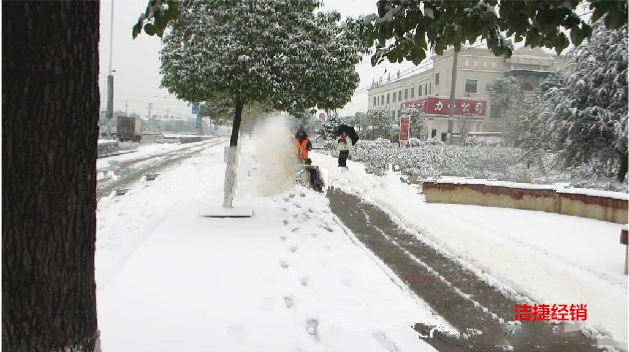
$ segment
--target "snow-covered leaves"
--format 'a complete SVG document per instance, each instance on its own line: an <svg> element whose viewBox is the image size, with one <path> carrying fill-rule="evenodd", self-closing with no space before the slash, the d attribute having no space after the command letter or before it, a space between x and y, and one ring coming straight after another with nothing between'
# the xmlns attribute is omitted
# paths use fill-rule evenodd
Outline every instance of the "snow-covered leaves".
<svg viewBox="0 0 629 352"><path fill-rule="evenodd" d="M551 147L558 151L558 155L567 167L587 164L600 166L599 174L607 176L612 169L619 170L618 179L622 180L626 174L627 152L627 101L628 97L627 74L627 26L617 30L608 30L601 24L595 24L593 40L580 46L571 54L572 60L566 71L555 77L544 85L542 98L543 106L539 115L549 137Z"/></svg>
<svg viewBox="0 0 629 352"><path fill-rule="evenodd" d="M510 56L514 48L509 38L513 36L516 42L526 41L526 46L553 48L559 53L568 47L571 40L574 45L579 45L584 38L589 38L592 32L592 27L575 12L581 3L586 0L570 0L562 3L555 0L517 1L497 0L443 1L421 0L383 0L377 2L377 15L371 15L364 18L365 27L364 35L376 49L371 63L381 62L386 58L391 62L413 61L417 65L425 58L428 50L433 48L439 56L450 45L458 49L467 42L473 44L479 39L485 40L489 49L496 55ZM594 12L591 21L596 21L604 15L607 28L619 28L627 24L627 1L591 1L587 0ZM570 39L562 32L570 30Z"/></svg>
<svg viewBox="0 0 629 352"><path fill-rule="evenodd" d="M162 85L181 99L193 102L204 101L215 95L220 94L249 103L258 102L267 104L275 109L292 112L300 112L309 108L332 109L341 107L349 101L359 81L355 68L366 48L361 42L353 20L341 22L339 13L314 13L319 2L312 0L220 0L209 2L205 1L181 0L181 18L173 24L171 33L165 36L161 57L163 78Z"/></svg>

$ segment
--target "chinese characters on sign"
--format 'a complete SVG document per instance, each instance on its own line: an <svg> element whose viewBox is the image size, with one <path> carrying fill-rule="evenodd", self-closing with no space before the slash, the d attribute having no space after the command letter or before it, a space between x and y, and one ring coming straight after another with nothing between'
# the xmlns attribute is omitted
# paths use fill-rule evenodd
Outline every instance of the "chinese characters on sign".
<svg viewBox="0 0 629 352"><path fill-rule="evenodd" d="M585 321L587 318L587 305L583 304L576 304L578 305L571 304L568 310L568 305L562 304L557 305L553 303L552 307L544 304L531 306L524 304L523 306L515 305L516 309L515 308L516 315L515 320L524 321L540 321L563 320L573 320L571 321L580 320Z"/></svg>
<svg viewBox="0 0 629 352"><path fill-rule="evenodd" d="M400 119L400 141L408 140L409 138L410 121L410 117L406 116L405 116Z"/></svg>
<svg viewBox="0 0 629 352"><path fill-rule="evenodd" d="M450 99L434 97L431 97L408 102L401 103L401 109L416 108L419 110L428 114L445 115L449 114ZM487 103L485 100L471 99L456 99L454 103L454 115L465 116L486 116L487 108Z"/></svg>

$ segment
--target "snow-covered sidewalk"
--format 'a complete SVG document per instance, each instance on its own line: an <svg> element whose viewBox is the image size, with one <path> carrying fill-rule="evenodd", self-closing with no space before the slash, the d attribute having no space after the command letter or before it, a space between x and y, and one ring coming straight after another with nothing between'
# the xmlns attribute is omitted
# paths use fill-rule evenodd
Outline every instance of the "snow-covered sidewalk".
<svg viewBox="0 0 629 352"><path fill-rule="evenodd" d="M255 161L248 145L243 146L239 173L240 177L235 205L253 207L255 216L247 219L215 219L201 216L210 208L221 205L224 169L222 144L208 149L153 181L142 183L124 196L105 200L99 203L97 253L98 314L103 350L108 351L370 351L435 351L409 327L416 322L432 325L444 325L422 302L396 284L379 262L361 247L355 245L336 223L324 196L307 191L305 197L289 198L285 196L262 198L257 195L254 182Z"/></svg>
<svg viewBox="0 0 629 352"><path fill-rule="evenodd" d="M471 270L511 295L516 291L539 304L587 304L588 315L586 324L609 334L622 345L627 346L627 296L627 276L623 275L626 248L618 242L622 225L595 220L542 212L464 205L438 204L427 204L417 187L401 183L399 175L394 173L382 177L366 174L362 164L348 161L349 171L339 171L336 159L320 154L312 154L313 163L329 170L328 176L330 184L359 195L364 199L375 203L397 218L403 226L417 232L420 238L456 258Z"/></svg>

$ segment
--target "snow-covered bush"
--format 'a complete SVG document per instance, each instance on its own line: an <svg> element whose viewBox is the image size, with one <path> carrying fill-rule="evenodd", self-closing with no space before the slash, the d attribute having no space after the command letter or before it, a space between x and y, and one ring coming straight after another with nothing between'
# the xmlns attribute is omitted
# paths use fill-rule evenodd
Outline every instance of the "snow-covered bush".
<svg viewBox="0 0 629 352"><path fill-rule="evenodd" d="M449 146L438 140L424 141L412 141L411 147L399 147L395 144L385 139L379 139L375 141L362 141L355 146L352 151L353 160L363 162L367 173L372 173L381 177L387 172L389 163L394 165L394 169L399 171L408 176L417 173L420 179L437 177L444 173L468 177L489 178L515 182L528 177L535 183L571 182L575 187L581 185L592 188L627 192L627 186L613 181L597 178L595 169L585 167L566 170L558 167L554 155L548 153L536 155L536 161L528 161L523 150L519 148L509 148Z"/></svg>
<svg viewBox="0 0 629 352"><path fill-rule="evenodd" d="M467 137L464 142L464 146L477 147L499 147L504 144L504 140L499 137L479 137L474 136L470 137Z"/></svg>

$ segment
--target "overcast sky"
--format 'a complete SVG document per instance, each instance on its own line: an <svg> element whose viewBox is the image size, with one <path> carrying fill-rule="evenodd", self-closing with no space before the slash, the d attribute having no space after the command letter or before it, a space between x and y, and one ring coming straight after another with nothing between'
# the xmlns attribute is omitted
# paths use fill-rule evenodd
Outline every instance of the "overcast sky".
<svg viewBox="0 0 629 352"><path fill-rule="evenodd" d="M139 16L146 8L147 0L114 0L113 56L112 67L115 81L114 88L114 109L124 111L128 108L128 113L134 112L147 117L149 103L152 103L152 113L162 115L166 113L177 116L192 117L191 110L185 102L178 101L174 96L170 96L166 90L159 88L161 78L159 72L159 50L162 42L159 37L142 34L134 41L131 36L132 28ZM364 88L370 87L372 80L385 79L390 73L393 78L398 72L416 68L412 63L392 64L387 61L375 67L371 66L369 57L365 57L362 63L356 66L361 79L357 92L363 92L355 95L352 100L338 113L352 115L356 112L367 110L367 92ZM101 110L106 109L106 77L109 71L110 59L111 1L101 0L100 72ZM324 0L323 11L338 11L344 16L356 17L377 12L376 0ZM584 6L577 10L584 20L589 18L591 12ZM426 60L419 67L422 71L429 60Z"/></svg>
<svg viewBox="0 0 629 352"><path fill-rule="evenodd" d="M192 117L190 109L185 102L178 101L164 89L159 88L161 78L159 72L159 50L162 42L159 37L142 34L134 41L131 36L131 31L139 16L146 8L147 0L114 0L113 53L112 67L114 71L114 110L125 111L128 103L128 113L135 112L143 116L147 116L149 103L153 103L152 114L167 114L178 116ZM101 1L100 50L100 72L101 110L106 109L106 78L109 71L110 59L111 1ZM329 11L336 10L344 16L356 16L377 12L376 0L325 0L323 10ZM370 85L373 80L385 75L385 70L392 73L392 77L399 71L414 67L413 63L393 64L387 63L372 68L368 56L357 67L361 79L359 90ZM343 114L353 114L358 111L367 111L367 91L357 94L347 106L339 112Z"/></svg>

